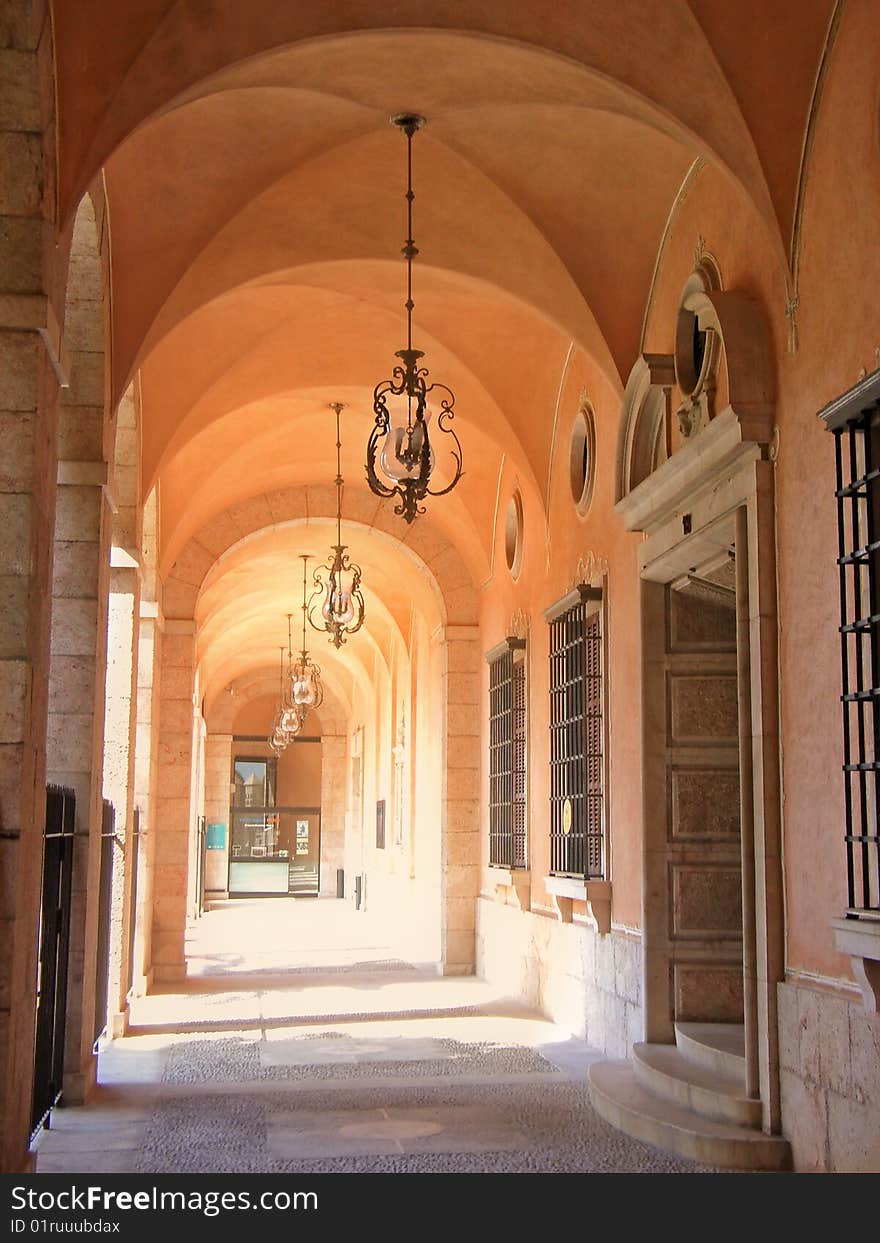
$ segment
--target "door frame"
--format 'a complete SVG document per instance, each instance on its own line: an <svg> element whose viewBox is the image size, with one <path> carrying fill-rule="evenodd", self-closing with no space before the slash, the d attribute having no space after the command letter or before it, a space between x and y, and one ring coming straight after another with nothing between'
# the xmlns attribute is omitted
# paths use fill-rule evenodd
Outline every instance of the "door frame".
<svg viewBox="0 0 880 1243"><path fill-rule="evenodd" d="M664 635L664 587L719 550L719 527L735 523L737 562L737 625L743 891L744 981L748 1091L762 1100L764 1131L778 1134L781 1124L777 1006L777 986L784 978L784 934L779 757L778 646L773 465L766 444L748 439L735 411L730 406L689 443L632 490L617 506L629 529L646 532L638 553L641 584L643 777L643 991L646 1040L667 1042L672 1038L666 940L667 883L657 879L658 844L651 840L652 813L658 798L666 799L666 762L658 743L658 729L665 731L665 685L662 662L657 661L657 634Z"/></svg>

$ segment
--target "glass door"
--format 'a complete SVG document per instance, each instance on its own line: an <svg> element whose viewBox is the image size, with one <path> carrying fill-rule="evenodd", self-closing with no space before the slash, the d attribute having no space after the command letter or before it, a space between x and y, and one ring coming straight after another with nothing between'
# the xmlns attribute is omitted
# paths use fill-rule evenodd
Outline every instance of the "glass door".
<svg viewBox="0 0 880 1243"><path fill-rule="evenodd" d="M289 858L288 892L302 896L318 895L320 880L320 811L316 808L279 808L279 835Z"/></svg>
<svg viewBox="0 0 880 1243"><path fill-rule="evenodd" d="M320 808L276 807L277 760L256 757L237 757L234 762L228 890L230 894L254 896L280 894L317 896L320 885Z"/></svg>

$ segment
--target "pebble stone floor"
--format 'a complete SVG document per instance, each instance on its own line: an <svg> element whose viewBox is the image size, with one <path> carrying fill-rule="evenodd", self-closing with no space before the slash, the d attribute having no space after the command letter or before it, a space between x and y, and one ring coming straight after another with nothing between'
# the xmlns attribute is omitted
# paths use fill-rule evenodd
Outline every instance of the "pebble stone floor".
<svg viewBox="0 0 880 1243"><path fill-rule="evenodd" d="M590 1107L585 1068L601 1055L533 1011L500 996L481 980L442 978L395 958L375 922L344 901L282 899L226 902L201 919L188 940L188 980L171 991L133 1000L130 1033L100 1049L97 1088L87 1107L56 1109L36 1144L37 1173L608 1172L698 1173L715 1171L633 1140L606 1124Z"/></svg>

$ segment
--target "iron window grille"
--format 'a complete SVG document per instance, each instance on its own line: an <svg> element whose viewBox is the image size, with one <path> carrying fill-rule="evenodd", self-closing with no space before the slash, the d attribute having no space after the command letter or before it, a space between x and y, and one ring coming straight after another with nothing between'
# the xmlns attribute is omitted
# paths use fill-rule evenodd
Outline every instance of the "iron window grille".
<svg viewBox="0 0 880 1243"><path fill-rule="evenodd" d="M489 865L514 869L527 869L527 733L525 640L510 636L486 655L489 666Z"/></svg>
<svg viewBox="0 0 880 1243"><path fill-rule="evenodd" d="M820 413L835 441L842 689L845 821L848 897L847 918L880 917L880 836L878 832L878 809L880 805L880 373L876 372Z"/></svg>
<svg viewBox="0 0 880 1243"><path fill-rule="evenodd" d="M602 611L603 591L581 585L544 613L550 625L550 871L552 875L606 880L605 780L604 667Z"/></svg>

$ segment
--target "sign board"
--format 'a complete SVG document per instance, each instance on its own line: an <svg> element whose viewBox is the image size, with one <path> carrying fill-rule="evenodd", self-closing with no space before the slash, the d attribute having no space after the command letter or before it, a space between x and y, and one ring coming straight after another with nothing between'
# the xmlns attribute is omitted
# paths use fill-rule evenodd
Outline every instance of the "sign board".
<svg viewBox="0 0 880 1243"><path fill-rule="evenodd" d="M226 847L226 824L222 822L207 823L206 830L206 850L224 850Z"/></svg>

